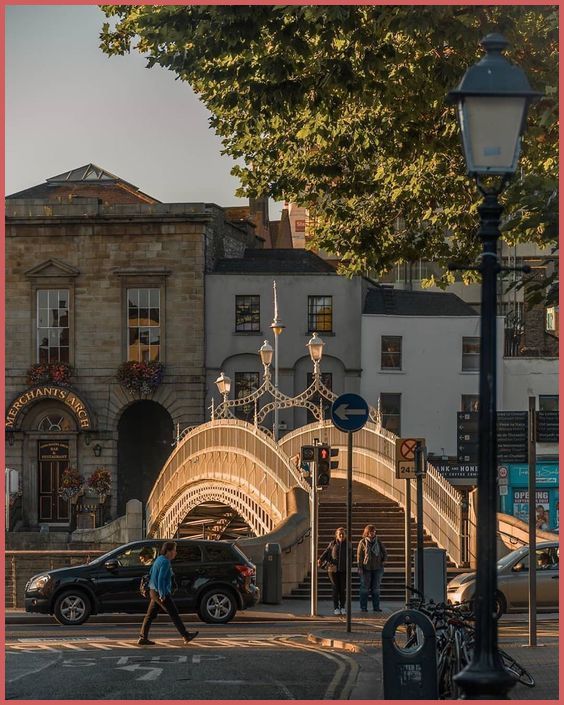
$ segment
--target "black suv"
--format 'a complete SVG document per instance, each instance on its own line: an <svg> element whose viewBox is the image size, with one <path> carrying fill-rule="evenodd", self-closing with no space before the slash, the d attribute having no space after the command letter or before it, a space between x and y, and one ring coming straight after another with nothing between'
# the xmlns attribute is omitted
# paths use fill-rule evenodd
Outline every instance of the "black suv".
<svg viewBox="0 0 564 705"><path fill-rule="evenodd" d="M91 614L110 613L144 613L149 602L141 596L139 589L142 576L148 573L150 566L141 562L149 550L149 560L156 558L165 540L149 539L128 544L99 557L87 564L42 572L29 580L25 589L25 608L27 612L37 612L53 615L63 625L81 625ZM255 605L259 599L255 567L238 547L229 542L182 539L177 541L177 554L172 564L176 585L173 597L181 613L197 613L202 621L222 625L232 620L236 612Z"/></svg>

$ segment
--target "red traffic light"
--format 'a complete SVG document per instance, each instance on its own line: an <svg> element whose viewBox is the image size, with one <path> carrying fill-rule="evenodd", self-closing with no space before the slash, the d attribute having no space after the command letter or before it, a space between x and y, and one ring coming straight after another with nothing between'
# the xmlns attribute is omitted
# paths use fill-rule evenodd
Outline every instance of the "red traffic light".
<svg viewBox="0 0 564 705"><path fill-rule="evenodd" d="M328 460L329 458L329 449L325 447L321 447L323 448L320 448L319 455L320 459L324 460Z"/></svg>

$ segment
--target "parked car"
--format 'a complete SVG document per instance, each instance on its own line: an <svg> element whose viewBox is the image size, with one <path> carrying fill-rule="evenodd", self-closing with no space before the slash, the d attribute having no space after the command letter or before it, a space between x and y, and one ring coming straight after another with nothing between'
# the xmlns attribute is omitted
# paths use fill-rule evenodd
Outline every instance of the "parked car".
<svg viewBox="0 0 564 705"><path fill-rule="evenodd" d="M497 580L496 613L498 617L507 612L527 611L529 599L529 546L524 546L506 555L497 562ZM539 542L536 547L537 589L537 606L540 611L557 610L559 605L558 587L559 583L559 542ZM475 592L476 572L460 574L447 584L447 600L455 604L472 600Z"/></svg>
<svg viewBox="0 0 564 705"><path fill-rule="evenodd" d="M99 557L87 564L42 572L29 580L25 589L25 611L54 615L58 622L65 625L81 625L93 614L108 613L144 613L147 608L147 599L140 594L139 587L142 576L148 573L150 566L141 561L149 553L150 562L156 558L165 540L149 539L125 545ZM181 613L197 613L202 621L222 625L232 620L238 610L243 610L256 604L259 599L255 567L238 547L231 542L182 539L177 541L177 555L173 562L173 570L177 587L173 597Z"/></svg>

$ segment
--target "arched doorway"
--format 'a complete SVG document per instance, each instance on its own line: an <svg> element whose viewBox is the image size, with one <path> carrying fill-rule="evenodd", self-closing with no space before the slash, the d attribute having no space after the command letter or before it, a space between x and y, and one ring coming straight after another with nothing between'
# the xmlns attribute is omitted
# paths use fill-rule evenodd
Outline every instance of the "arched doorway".
<svg viewBox="0 0 564 705"><path fill-rule="evenodd" d="M118 424L118 482L117 511L118 515L124 515L126 502L131 499L138 499L145 503L162 467L170 454L173 437L173 422L169 413L158 403L146 399L134 403L124 411Z"/></svg>

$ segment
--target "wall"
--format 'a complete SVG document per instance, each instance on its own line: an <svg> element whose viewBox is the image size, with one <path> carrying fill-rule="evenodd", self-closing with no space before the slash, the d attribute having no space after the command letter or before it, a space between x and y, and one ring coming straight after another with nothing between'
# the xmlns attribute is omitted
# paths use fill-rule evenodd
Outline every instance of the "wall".
<svg viewBox="0 0 564 705"><path fill-rule="evenodd" d="M421 316L389 316L377 314L363 314L362 319L362 394L371 405L377 406L380 392L401 393L401 436L425 437L427 441L428 452L437 454L457 455L457 414L461 409L461 394L478 394L478 372L462 372L462 338L468 336L479 336L479 316L445 316L441 317ZM381 335L402 336L402 371L381 370ZM500 358L498 369L498 386L500 398L503 392L502 367ZM502 320L498 318L498 347L502 344Z"/></svg>

